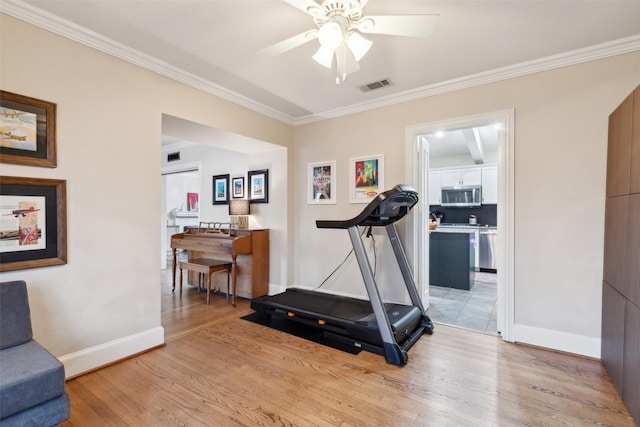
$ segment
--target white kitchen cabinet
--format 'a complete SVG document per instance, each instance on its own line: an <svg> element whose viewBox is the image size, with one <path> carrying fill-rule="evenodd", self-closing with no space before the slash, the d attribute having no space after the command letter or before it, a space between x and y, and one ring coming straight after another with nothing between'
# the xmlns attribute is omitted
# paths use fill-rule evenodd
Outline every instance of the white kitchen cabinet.
<svg viewBox="0 0 640 427"><path fill-rule="evenodd" d="M475 185L482 185L482 170L478 167L474 167L472 168L448 169L442 171L442 178L441 183L442 187L452 187L466 185L464 186Z"/></svg>
<svg viewBox="0 0 640 427"><path fill-rule="evenodd" d="M498 175L497 166L487 166L482 168L482 204L498 204Z"/></svg>
<svg viewBox="0 0 640 427"><path fill-rule="evenodd" d="M442 182L441 184L442 175L442 171L430 171L428 175L428 189L429 205L440 205Z"/></svg>

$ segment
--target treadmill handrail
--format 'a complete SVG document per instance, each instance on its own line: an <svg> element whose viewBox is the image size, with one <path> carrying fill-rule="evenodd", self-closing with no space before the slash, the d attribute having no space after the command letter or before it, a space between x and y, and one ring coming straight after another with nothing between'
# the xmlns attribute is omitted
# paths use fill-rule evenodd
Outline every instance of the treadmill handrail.
<svg viewBox="0 0 640 427"><path fill-rule="evenodd" d="M346 220L316 220L316 224L317 228L347 229L353 226L385 226L401 219L407 214L418 201L418 196L416 191L411 186L404 184L399 184L391 189L377 195L365 208L360 214L353 218ZM389 204L393 212L389 212ZM379 208L383 208L381 213Z"/></svg>

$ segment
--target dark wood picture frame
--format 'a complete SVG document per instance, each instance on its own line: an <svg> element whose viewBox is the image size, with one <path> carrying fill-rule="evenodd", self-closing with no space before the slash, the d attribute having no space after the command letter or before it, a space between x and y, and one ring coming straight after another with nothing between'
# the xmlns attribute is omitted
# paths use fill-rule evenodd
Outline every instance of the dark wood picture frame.
<svg viewBox="0 0 640 427"><path fill-rule="evenodd" d="M15 244L3 245L0 251L0 272L67 264L67 224L66 201L66 180L0 176L0 204L5 224L14 220L17 229L11 231L12 235L4 233L2 240L7 241L16 240ZM25 220L32 215L37 215L35 231L36 241L32 249L28 249L29 245L23 243L29 239L22 238L29 232L20 226L20 221ZM23 198L27 200L42 200L41 204L27 208L15 205L15 201ZM31 232L31 239L35 234ZM10 250L13 246L17 250Z"/></svg>
<svg viewBox="0 0 640 427"><path fill-rule="evenodd" d="M229 174L225 174L223 175L214 175L212 178L212 205L224 205L228 204L229 200Z"/></svg>
<svg viewBox="0 0 640 427"><path fill-rule="evenodd" d="M269 178L268 180L269 171L267 168L262 170L248 171L248 197L251 203L269 203Z"/></svg>
<svg viewBox="0 0 640 427"><path fill-rule="evenodd" d="M34 166L57 167L56 146L56 104L49 102L5 91L0 91L0 127L2 144L0 144L0 162ZM20 148L20 144L33 143L32 138L35 138L35 150L28 148Z"/></svg>
<svg viewBox="0 0 640 427"><path fill-rule="evenodd" d="M245 196L245 177L235 177L231 179L231 194L233 199L243 199Z"/></svg>

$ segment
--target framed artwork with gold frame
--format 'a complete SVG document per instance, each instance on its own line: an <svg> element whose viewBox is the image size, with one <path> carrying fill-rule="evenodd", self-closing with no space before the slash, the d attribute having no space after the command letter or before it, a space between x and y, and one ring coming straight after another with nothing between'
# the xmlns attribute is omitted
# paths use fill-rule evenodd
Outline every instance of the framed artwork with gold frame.
<svg viewBox="0 0 640 427"><path fill-rule="evenodd" d="M56 148L56 104L49 102L5 91L0 91L0 162L35 166L52 167L57 167Z"/></svg>

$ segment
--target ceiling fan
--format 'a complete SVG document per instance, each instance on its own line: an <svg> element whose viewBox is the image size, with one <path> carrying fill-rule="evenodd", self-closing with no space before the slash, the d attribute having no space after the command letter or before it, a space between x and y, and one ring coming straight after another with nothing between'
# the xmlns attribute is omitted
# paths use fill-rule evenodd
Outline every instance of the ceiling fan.
<svg viewBox="0 0 640 427"><path fill-rule="evenodd" d="M336 60L336 85L345 80L347 75L359 70L359 61L370 49L372 42L360 34L378 34L425 38L431 34L439 17L438 15L397 15L363 16L363 8L370 0L324 0L320 3L313 0L282 0L310 15L313 19L318 28L301 33L261 50L260 53L275 56L293 49L315 39L319 39L320 47L313 57L318 63L328 68L332 67L334 56Z"/></svg>

